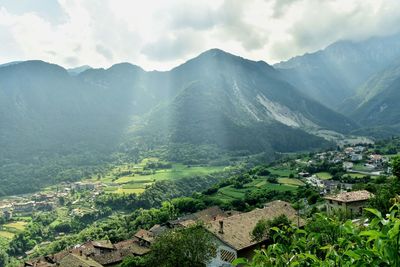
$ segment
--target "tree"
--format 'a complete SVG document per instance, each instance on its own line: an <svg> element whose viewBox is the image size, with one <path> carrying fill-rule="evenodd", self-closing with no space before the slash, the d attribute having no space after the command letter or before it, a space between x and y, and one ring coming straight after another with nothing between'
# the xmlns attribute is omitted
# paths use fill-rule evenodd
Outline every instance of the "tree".
<svg viewBox="0 0 400 267"><path fill-rule="evenodd" d="M395 175L399 180L400 178L400 156L397 156L392 158L392 171L393 175Z"/></svg>
<svg viewBox="0 0 400 267"><path fill-rule="evenodd" d="M120 263L119 267L144 267L148 266L147 259L146 257L142 257L128 256L129 257L125 257L121 264Z"/></svg>
<svg viewBox="0 0 400 267"><path fill-rule="evenodd" d="M267 235L269 229L268 222L267 220L262 219L260 220L259 220L253 230L252 229L251 235L253 239L254 240L259 242L265 239Z"/></svg>
<svg viewBox="0 0 400 267"><path fill-rule="evenodd" d="M8 256L6 252L0 248L0 266L6 266L6 265L8 262Z"/></svg>
<svg viewBox="0 0 400 267"><path fill-rule="evenodd" d="M186 228L180 228L168 231L157 238L151 247L151 252L149 255L149 266L173 267L178 266L188 266L199 267L210 261L216 254L216 246L213 240L212 234L205 230L201 224L197 224Z"/></svg>
<svg viewBox="0 0 400 267"><path fill-rule="evenodd" d="M276 227L280 228L284 226L287 226L291 224L290 220L288 219L286 215L282 214L282 215L278 216L271 220L265 220L263 219L259 220L254 228L251 233L252 238L257 241L262 241L267 238L266 237L270 235L270 230L272 227Z"/></svg>
<svg viewBox="0 0 400 267"><path fill-rule="evenodd" d="M258 267L259 266L298 266L400 266L400 213L400 204L395 204L385 216L379 211L375 209L364 209L373 216L370 222L367 226L362 226L349 220L343 223L333 218L328 218L324 215L318 214L311 220L304 230L291 226L275 227L271 228L271 235L275 243L269 246L265 249L257 250L251 261L242 258L236 259L233 263L234 266Z"/></svg>

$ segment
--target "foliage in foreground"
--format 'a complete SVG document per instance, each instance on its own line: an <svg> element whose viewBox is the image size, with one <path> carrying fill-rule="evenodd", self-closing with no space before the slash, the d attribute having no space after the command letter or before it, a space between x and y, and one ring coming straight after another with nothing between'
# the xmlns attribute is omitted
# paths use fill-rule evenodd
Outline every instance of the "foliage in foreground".
<svg viewBox="0 0 400 267"><path fill-rule="evenodd" d="M388 215L384 216L376 209L365 209L373 218L367 225L358 225L349 220L342 224L338 221L320 214L316 215L305 229L299 229L293 226L274 227L270 228L274 243L266 249L258 250L252 260L248 261L244 259L237 259L233 264L243 264L243 266L255 267L284 266L400 266L400 204L395 204L391 209Z"/></svg>
<svg viewBox="0 0 400 267"><path fill-rule="evenodd" d="M204 266L204 262L207 262L215 256L216 252L216 246L210 233L206 231L200 223L186 228L179 228L166 232L156 239L155 243L151 245L151 250L150 254L142 258L136 257L127 258L121 263L120 267L151 266L169 267L182 266L186 266L199 267Z"/></svg>

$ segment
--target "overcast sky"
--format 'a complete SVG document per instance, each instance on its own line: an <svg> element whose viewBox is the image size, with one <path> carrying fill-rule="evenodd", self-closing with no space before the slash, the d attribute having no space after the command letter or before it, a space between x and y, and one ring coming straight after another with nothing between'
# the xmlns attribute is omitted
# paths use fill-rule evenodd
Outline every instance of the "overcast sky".
<svg viewBox="0 0 400 267"><path fill-rule="evenodd" d="M210 48L218 48L247 58L275 63L306 52L313 52L341 39L359 40L378 35L385 35L394 33L400 29L400 0L204 0L198 1L186 0L14 0L0 0L0 64L17 60L38 59L59 64L65 67L73 67L86 64L95 67L106 67L119 62L130 62L149 70L167 70Z"/></svg>

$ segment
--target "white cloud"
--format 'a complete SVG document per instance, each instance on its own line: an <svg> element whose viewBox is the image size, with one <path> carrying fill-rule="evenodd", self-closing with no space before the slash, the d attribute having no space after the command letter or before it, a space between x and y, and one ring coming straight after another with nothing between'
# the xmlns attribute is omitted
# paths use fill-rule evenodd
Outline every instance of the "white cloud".
<svg viewBox="0 0 400 267"><path fill-rule="evenodd" d="M40 59L69 67L86 64L96 67L107 67L114 63L128 61L148 69L168 69L210 48L217 47L248 58L266 61L272 63L300 54L322 48L339 39L362 39L379 34L384 35L397 31L400 20L400 0L262 0L208 0L196 1L174 0L59 0L58 5L42 11L37 8L46 9L44 5L31 10L27 7L16 12L16 7L5 4L0 7L0 35L2 42L2 50L0 54L0 63L15 60ZM49 14L55 9L62 13L62 19L57 20L54 16L45 16L40 14Z"/></svg>

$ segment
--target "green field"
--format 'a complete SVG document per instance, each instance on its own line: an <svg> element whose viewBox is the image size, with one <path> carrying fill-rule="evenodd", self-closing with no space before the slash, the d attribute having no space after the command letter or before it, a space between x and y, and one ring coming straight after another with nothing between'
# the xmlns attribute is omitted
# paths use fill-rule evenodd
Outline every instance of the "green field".
<svg viewBox="0 0 400 267"><path fill-rule="evenodd" d="M163 180L176 179L198 175L204 175L218 171L222 171L225 167L189 167L182 164L174 164L171 169L156 170L155 174L144 175L136 174L132 176L125 176L120 178L115 181L117 183L151 183L155 181Z"/></svg>
<svg viewBox="0 0 400 267"><path fill-rule="evenodd" d="M353 178L361 178L367 175L363 174L357 173L346 173L346 175L349 175Z"/></svg>
<svg viewBox="0 0 400 267"><path fill-rule="evenodd" d="M370 169L366 167L362 164L358 163L360 164L356 164L353 166L353 170L358 171L366 171L366 172L370 171Z"/></svg>
<svg viewBox="0 0 400 267"><path fill-rule="evenodd" d="M275 184L267 182L265 178L258 178L247 184L245 184L243 188L234 188L232 185L221 188L219 190L216 194L213 195L213 198L226 202L229 202L236 199L244 199L246 192L258 189L263 189L269 191L296 191L299 185L304 185L299 179L281 178L277 179L284 179L282 184Z"/></svg>
<svg viewBox="0 0 400 267"><path fill-rule="evenodd" d="M2 237L8 239L12 239L15 235L16 234L11 232L5 231L0 231L0 237Z"/></svg>
<svg viewBox="0 0 400 267"><path fill-rule="evenodd" d="M3 225L4 228L12 228L18 231L23 231L25 228L27 224L27 222L21 221L16 221L18 222L14 222L6 224Z"/></svg>
<svg viewBox="0 0 400 267"><path fill-rule="evenodd" d="M8 239L12 239L15 235L16 234L23 231L28 223L24 221L14 221L0 226L0 237Z"/></svg>
<svg viewBox="0 0 400 267"><path fill-rule="evenodd" d="M332 175L330 173L326 172L320 172L315 174L318 178L327 180L332 178Z"/></svg>
<svg viewBox="0 0 400 267"><path fill-rule="evenodd" d="M298 179L288 178L278 178L278 182L281 184L292 185L297 186L301 186L306 185L303 182Z"/></svg>
<svg viewBox="0 0 400 267"><path fill-rule="evenodd" d="M118 188L115 192L114 190L113 193L122 194L131 194L135 193L136 194L140 194L144 192L146 190L143 188L120 188L122 187Z"/></svg>
<svg viewBox="0 0 400 267"><path fill-rule="evenodd" d="M277 175L281 177L289 177L290 173L291 174L295 175L296 173L295 171L284 167L272 167L268 169L271 173L272 174Z"/></svg>
<svg viewBox="0 0 400 267"><path fill-rule="evenodd" d="M223 166L188 166L181 164L172 164L171 168L152 170L144 170L147 163L154 162L159 162L159 159L155 158L147 158L138 164L127 164L116 167L100 179L103 182L112 182L120 185L118 186L111 186L104 189L106 192L115 193L124 193L129 194L134 193L138 194L142 193L145 189L156 181L177 179L199 175L200 176L222 171L227 167ZM97 177L92 177L91 181L97 180Z"/></svg>

